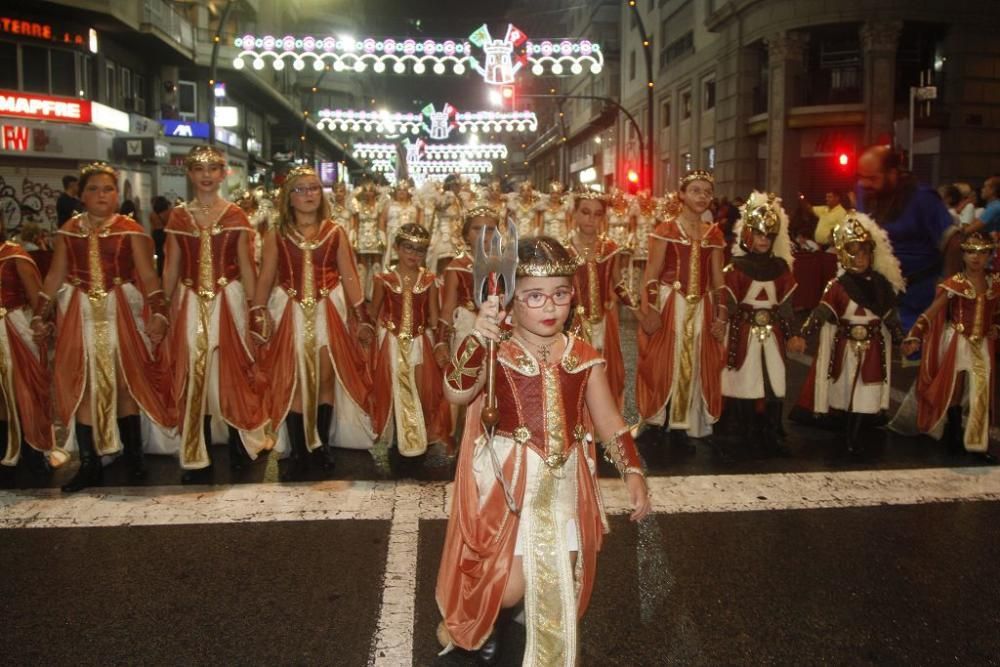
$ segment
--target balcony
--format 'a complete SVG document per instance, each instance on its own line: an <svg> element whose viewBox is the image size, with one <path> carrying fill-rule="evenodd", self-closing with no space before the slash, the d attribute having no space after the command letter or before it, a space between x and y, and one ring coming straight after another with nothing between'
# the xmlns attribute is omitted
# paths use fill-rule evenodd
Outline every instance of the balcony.
<svg viewBox="0 0 1000 667"><path fill-rule="evenodd" d="M140 29L144 32L157 35L161 39L170 44L189 57L193 57L195 45L194 29L190 22L163 0L143 0L142 15Z"/></svg>

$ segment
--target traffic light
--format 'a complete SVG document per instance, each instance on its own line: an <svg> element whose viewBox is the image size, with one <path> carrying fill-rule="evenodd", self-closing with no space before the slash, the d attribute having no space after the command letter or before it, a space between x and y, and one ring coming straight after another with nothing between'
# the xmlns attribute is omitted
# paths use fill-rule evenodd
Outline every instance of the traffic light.
<svg viewBox="0 0 1000 667"><path fill-rule="evenodd" d="M629 168L626 173L627 187L629 194L635 194L638 192L640 177L638 171L633 168Z"/></svg>
<svg viewBox="0 0 1000 667"><path fill-rule="evenodd" d="M852 166L852 156L847 150L839 149L834 152L835 166L838 170L844 173L849 172Z"/></svg>
<svg viewBox="0 0 1000 667"><path fill-rule="evenodd" d="M500 92L503 107L514 109L516 100L516 90L514 85L502 85Z"/></svg>

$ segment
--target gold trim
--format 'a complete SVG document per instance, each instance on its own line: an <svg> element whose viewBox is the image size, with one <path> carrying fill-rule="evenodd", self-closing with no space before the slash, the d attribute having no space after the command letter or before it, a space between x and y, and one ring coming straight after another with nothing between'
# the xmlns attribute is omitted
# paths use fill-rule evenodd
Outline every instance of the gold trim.
<svg viewBox="0 0 1000 667"><path fill-rule="evenodd" d="M313 433L317 433L319 396L319 381L316 332L317 301L315 297L315 279L312 249L306 249L303 253L302 271L303 275L302 286L303 298L299 303L302 310L303 322L302 343L299 349L301 361L300 389L302 401L304 430L307 435L307 446L311 452L322 444L324 434L319 434L319 443L314 447Z"/></svg>
<svg viewBox="0 0 1000 667"><path fill-rule="evenodd" d="M8 339L10 332L5 322L0 322L0 327L4 327L4 331L0 335L3 339L3 343L0 347L0 391L3 395L7 419L7 448L6 455L0 463L11 466L16 465L21 453L21 437L20 418L13 383L13 365L7 354L9 343Z"/></svg>
<svg viewBox="0 0 1000 667"><path fill-rule="evenodd" d="M208 345L211 302L200 298L194 300L197 322L193 345L193 349L189 350L185 413L182 434L182 468L189 469L207 467L211 462L208 452L209 442L205 442L203 424L205 413L205 400L207 379Z"/></svg>

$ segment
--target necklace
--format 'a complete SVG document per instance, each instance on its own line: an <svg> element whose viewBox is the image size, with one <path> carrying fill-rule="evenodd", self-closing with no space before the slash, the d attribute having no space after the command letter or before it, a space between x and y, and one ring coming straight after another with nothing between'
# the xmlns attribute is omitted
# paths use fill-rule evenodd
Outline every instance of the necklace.
<svg viewBox="0 0 1000 667"><path fill-rule="evenodd" d="M208 204L203 203L199 200L194 200L194 205L196 212L204 216L208 216L210 212L214 209L218 201L218 198L212 202Z"/></svg>
<svg viewBox="0 0 1000 667"><path fill-rule="evenodd" d="M103 228L108 222L111 218L107 218L99 220L95 223L93 217L88 213L86 213L86 228L88 232L93 231L97 231Z"/></svg>
<svg viewBox="0 0 1000 667"><path fill-rule="evenodd" d="M548 343L530 343L518 335L518 340L527 348L534 348L535 350L534 355L544 364L548 364L550 350L559 340L558 336Z"/></svg>

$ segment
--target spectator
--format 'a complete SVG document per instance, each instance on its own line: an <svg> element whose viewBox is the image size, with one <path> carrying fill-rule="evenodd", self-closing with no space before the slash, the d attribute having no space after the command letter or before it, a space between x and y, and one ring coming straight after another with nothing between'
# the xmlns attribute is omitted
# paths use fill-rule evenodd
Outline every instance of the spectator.
<svg viewBox="0 0 1000 667"><path fill-rule="evenodd" d="M957 269L961 258L957 230L947 209L935 191L918 183L915 177L904 168L903 156L888 146L873 146L863 152L858 162L858 198L859 208L870 215L887 232L895 254L901 264L907 287L900 299L899 309L904 331L908 330L933 299L937 283L943 271L948 276Z"/></svg>
<svg viewBox="0 0 1000 667"><path fill-rule="evenodd" d="M43 278L47 273L53 253L46 231L34 223L23 224L20 230L19 239L23 248L33 258Z"/></svg>
<svg viewBox="0 0 1000 667"><path fill-rule="evenodd" d="M958 207L958 210L962 227L969 224L976 218L976 193L968 183L963 182L959 182L954 184L959 191L961 196L961 200Z"/></svg>
<svg viewBox="0 0 1000 667"><path fill-rule="evenodd" d="M136 219L137 208L133 200L127 198L121 205L119 211L120 214Z"/></svg>
<svg viewBox="0 0 1000 667"><path fill-rule="evenodd" d="M818 219L814 236L816 242L824 247L831 244L831 233L834 227L844 219L847 212L843 204L843 196L839 191L830 190L825 193L825 205L813 207L813 211Z"/></svg>
<svg viewBox="0 0 1000 667"><path fill-rule="evenodd" d="M798 203L790 216L789 235L799 250L806 251L815 251L820 249L819 244L814 240L819 219L810 203L804 195L799 194Z"/></svg>
<svg viewBox="0 0 1000 667"><path fill-rule="evenodd" d="M63 187L63 191L59 196L56 203L57 221L58 226L62 226L66 221L78 213L83 211L83 206L81 202L78 198L79 190L79 184L77 176L67 175L62 178Z"/></svg>
<svg viewBox="0 0 1000 667"><path fill-rule="evenodd" d="M981 214L969 225L963 231L970 234L976 231L983 231L992 235L995 239L1000 233L1000 175L993 175L985 181L981 191L982 198L985 202L985 206Z"/></svg>
<svg viewBox="0 0 1000 667"><path fill-rule="evenodd" d="M954 185L949 184L945 184L938 187L938 192L945 204L953 220L953 224L961 226L961 218L957 208L961 205L961 194L958 188Z"/></svg>
<svg viewBox="0 0 1000 667"><path fill-rule="evenodd" d="M150 227L155 249L156 261L158 274L162 275L164 257L165 232L165 228L170 216L171 208L169 200L163 196L157 196L152 199L152 212L150 215Z"/></svg>

